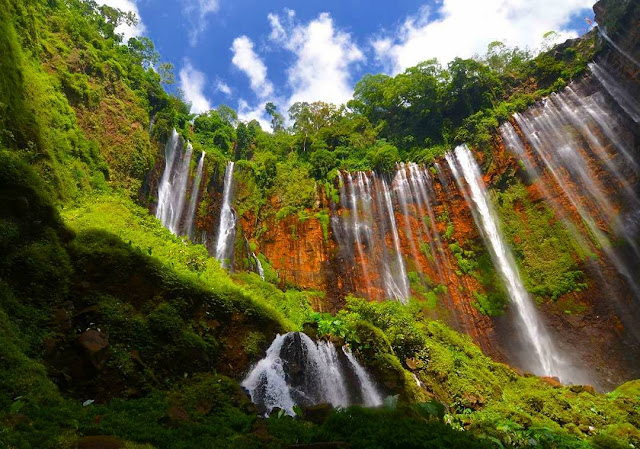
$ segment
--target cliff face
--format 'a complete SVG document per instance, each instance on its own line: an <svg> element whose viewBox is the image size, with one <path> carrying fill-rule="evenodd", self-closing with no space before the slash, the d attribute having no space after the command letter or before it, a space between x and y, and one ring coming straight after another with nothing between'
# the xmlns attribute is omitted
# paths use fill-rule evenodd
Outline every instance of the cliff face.
<svg viewBox="0 0 640 449"><path fill-rule="evenodd" d="M602 37L605 50L599 54L590 74L502 124L490 147L474 153L499 216L507 243L512 247L526 287L539 304L557 346L573 357L572 364L595 366L594 379L604 386L632 377L640 368L628 355L637 350L640 337L634 329L640 317L638 305L638 217L640 138L635 117L640 68L633 63L640 49L636 4L601 1L595 7L597 21L617 23L620 14L626 17ZM250 169L241 166L234 175L234 205L237 231L232 269L257 271L256 256L269 266L273 279L281 288L295 287L325 293L313 306L317 311L339 311L349 293L374 300L415 298L423 300L425 314L441 319L471 336L488 353L496 359L526 366L518 357L522 350L504 289L474 221L470 203L461 192L445 159L440 158L428 168L404 163L391 177L367 173L341 173L329 187L317 184L314 206L290 212L277 195L267 198L256 196L256 180ZM220 216L223 177L218 166L205 164L205 180L197 193L199 206L195 219L196 241L205 243L213 255ZM157 179L149 178L147 193L157 190Z"/></svg>

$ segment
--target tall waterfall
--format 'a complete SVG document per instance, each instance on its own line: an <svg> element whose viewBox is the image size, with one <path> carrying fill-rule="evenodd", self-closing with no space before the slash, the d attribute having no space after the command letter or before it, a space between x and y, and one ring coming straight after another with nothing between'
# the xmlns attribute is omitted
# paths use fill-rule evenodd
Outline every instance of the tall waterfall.
<svg viewBox="0 0 640 449"><path fill-rule="evenodd" d="M186 151L182 151L184 145L182 139L174 128L172 135L165 146L165 168L159 185L158 196L158 205L156 213L156 217L160 219L163 225L173 233L179 236L184 204L186 197L192 151L191 145L187 144Z"/></svg>
<svg viewBox="0 0 640 449"><path fill-rule="evenodd" d="M513 123L505 123L499 128L506 148L522 160L530 177L537 182L543 194L558 216L562 217L576 240L590 251L602 250L620 274L625 277L636 297L640 298L638 280L637 260L640 256L638 241L640 225L637 214L640 204L635 184L640 174L640 167L634 146L633 129L640 118L640 103L627 91L623 83L598 64L590 64L592 77L572 84L560 93L552 95L537 107L530 108L527 112L513 115ZM622 241L633 256L631 261L626 260L617 248ZM575 213L579 216L579 222L575 224L567 219ZM617 106L628 115L626 127L624 115L613 109ZM562 193L560 197L552 193L557 190ZM586 232L580 232L579 227L584 227Z"/></svg>
<svg viewBox="0 0 640 449"><path fill-rule="evenodd" d="M223 201L220 215L220 219L215 256L222 264L226 268L230 268L233 255L233 248L235 240L236 228L236 217L231 205L233 194L233 182L234 162L229 161L226 166L223 191Z"/></svg>
<svg viewBox="0 0 640 449"><path fill-rule="evenodd" d="M472 210L473 216L504 283L510 298L516 309L517 315L521 323L521 332L530 345L532 349L534 371L540 375L561 376L560 363L557 353L532 301L525 290L513 257L502 236L496 215L490 203L478 165L466 145L462 145L457 147L453 153L447 153L446 158L460 189L463 193Z"/></svg>
<svg viewBox="0 0 640 449"><path fill-rule="evenodd" d="M193 230L193 223L195 216L199 192L204 164L205 152L203 151L196 170L196 175L194 179L191 191L191 195L184 228L185 231L192 240L194 235Z"/></svg>
<svg viewBox="0 0 640 449"><path fill-rule="evenodd" d="M339 217L332 221L334 233L339 243L342 256L349 265L355 266L364 282L363 293L370 297L383 297L402 301L406 301L410 294L409 282L402 252L391 191L387 180L374 173L356 172L358 173L339 173L340 202L343 208Z"/></svg>
<svg viewBox="0 0 640 449"><path fill-rule="evenodd" d="M362 404L368 406L377 406L382 404L382 399L375 385L366 371L355 358L346 346L341 354L332 343L323 341L315 342L303 333L294 332L277 336L268 349L265 357L254 366L241 385L248 391L253 402L264 406L269 414L276 407L293 416L293 406L309 406L328 402L335 407L344 407L355 404Z"/></svg>

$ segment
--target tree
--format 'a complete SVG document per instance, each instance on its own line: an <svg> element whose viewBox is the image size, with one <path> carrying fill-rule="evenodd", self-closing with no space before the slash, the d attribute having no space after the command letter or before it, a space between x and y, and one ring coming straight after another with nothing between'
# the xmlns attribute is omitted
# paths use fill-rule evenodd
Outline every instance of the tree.
<svg viewBox="0 0 640 449"><path fill-rule="evenodd" d="M368 155L371 165L377 173L387 174L393 172L395 169L396 164L400 159L398 149L393 145L381 140L377 145L370 149Z"/></svg>
<svg viewBox="0 0 640 449"><path fill-rule="evenodd" d="M284 130L284 118L281 114L277 112L277 107L273 102L267 102L265 107L266 112L271 116L271 123L273 132L276 132Z"/></svg>
<svg viewBox="0 0 640 449"><path fill-rule="evenodd" d="M310 155L309 160L313 168L313 173L316 178L319 179L325 178L329 172L335 168L337 164L336 157L334 153L326 149L320 149L315 151Z"/></svg>
<svg viewBox="0 0 640 449"><path fill-rule="evenodd" d="M476 58L485 64L500 75L510 75L512 76L523 69L523 65L531 58L531 53L527 50L522 50L517 47L511 48L499 41L494 41L488 44L486 55L481 58Z"/></svg>
<svg viewBox="0 0 640 449"><path fill-rule="evenodd" d="M307 140L310 136L316 136L320 130L325 127L330 127L340 113L335 105L322 102L314 102L310 104L306 102L296 102L290 107L289 112L290 119L294 122L293 127L294 132L301 134L303 137L303 152L306 152Z"/></svg>
<svg viewBox="0 0 640 449"><path fill-rule="evenodd" d="M235 128L216 110L211 110L206 113L198 115L194 120L194 127L195 139L204 146L209 148L216 147L225 153L229 153L233 146L233 142L236 138Z"/></svg>
<svg viewBox="0 0 640 449"><path fill-rule="evenodd" d="M128 47L131 55L136 63L141 65L145 70L156 65L159 60L159 55L155 50L153 42L148 37L131 37L128 42Z"/></svg>

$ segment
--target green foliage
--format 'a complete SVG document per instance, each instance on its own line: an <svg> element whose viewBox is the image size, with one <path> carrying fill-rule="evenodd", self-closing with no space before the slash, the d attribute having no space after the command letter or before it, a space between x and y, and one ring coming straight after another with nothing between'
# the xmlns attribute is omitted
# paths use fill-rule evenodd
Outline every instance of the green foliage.
<svg viewBox="0 0 640 449"><path fill-rule="evenodd" d="M373 169L380 173L389 174L395 170L396 164L400 159L398 150L395 146L382 141L369 150L368 157L371 165Z"/></svg>
<svg viewBox="0 0 640 449"><path fill-rule="evenodd" d="M221 106L216 110L212 110L197 116L194 120L194 140L200 143L206 148L218 148L225 154L229 154L237 137L234 124L237 120L236 112L227 107Z"/></svg>
<svg viewBox="0 0 640 449"><path fill-rule="evenodd" d="M579 268L579 262L585 260L588 255L556 216L551 208L543 203L531 203L525 186L514 178L504 191L493 191L494 203L500 216L504 231L512 246L527 290L535 295L555 300L564 294L584 290L588 286L583 282L584 274Z"/></svg>
<svg viewBox="0 0 640 449"><path fill-rule="evenodd" d="M329 151L326 149L320 149L312 153L309 159L311 164L313 168L313 173L316 178L321 179L326 177L328 173L336 167L337 163L336 157L334 153Z"/></svg>

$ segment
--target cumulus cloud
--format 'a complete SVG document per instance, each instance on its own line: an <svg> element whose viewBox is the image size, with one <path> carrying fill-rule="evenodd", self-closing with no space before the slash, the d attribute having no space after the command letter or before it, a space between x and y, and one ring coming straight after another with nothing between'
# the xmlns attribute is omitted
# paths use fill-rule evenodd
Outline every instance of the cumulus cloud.
<svg viewBox="0 0 640 449"><path fill-rule="evenodd" d="M240 36L234 40L231 49L233 53L232 63L247 75L250 82L251 88L258 97L262 99L268 97L273 94L273 86L267 77L267 67L254 50L254 43L246 36Z"/></svg>
<svg viewBox="0 0 640 449"><path fill-rule="evenodd" d="M561 38L577 37L577 32L565 28L571 17L591 7L593 0L539 0L535 2L524 0L442 0L436 16L430 8L422 8L416 15L408 17L391 35L382 35L372 41L372 45L377 57L390 73L397 73L426 59L437 58L443 63L447 63L457 56L466 57L484 53L488 44L496 39L513 46L527 47L533 50L538 49L545 33L551 30L558 31Z"/></svg>
<svg viewBox="0 0 640 449"><path fill-rule="evenodd" d="M295 55L295 62L287 69L288 83L292 90L287 106L299 101L324 101L339 104L351 99L352 89L350 71L354 64L365 60L362 52L354 42L350 34L336 28L329 13L322 13L315 19L306 24L294 24L295 13L291 10L285 10L285 18L271 13L269 19L271 26L271 40Z"/></svg>
<svg viewBox="0 0 640 449"><path fill-rule="evenodd" d="M138 24L134 26L125 24L118 26L115 31L120 34L123 34L124 42L126 42L131 38L140 36L146 32L146 28L142 20L135 0L98 0L97 3L118 9L124 12L132 12L137 16Z"/></svg>
<svg viewBox="0 0 640 449"><path fill-rule="evenodd" d="M196 45L200 36L206 29L208 25L208 20L210 15L217 12L219 8L219 0L183 0L183 14L187 21L189 27L188 31L189 41L192 46Z"/></svg>
<svg viewBox="0 0 640 449"><path fill-rule="evenodd" d="M193 67L190 61L187 60L179 73L180 88L184 94L185 100L191 103L191 112L198 114L205 112L211 109L211 103L204 94L204 90L206 82L206 78L204 74Z"/></svg>

